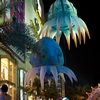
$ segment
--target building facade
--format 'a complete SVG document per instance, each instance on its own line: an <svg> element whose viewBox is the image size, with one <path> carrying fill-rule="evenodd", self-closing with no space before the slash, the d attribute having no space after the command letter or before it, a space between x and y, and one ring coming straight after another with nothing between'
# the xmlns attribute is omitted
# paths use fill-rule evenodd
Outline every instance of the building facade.
<svg viewBox="0 0 100 100"><path fill-rule="evenodd" d="M29 57L28 55L32 52L23 52L21 54L18 52L17 51L18 48L8 45L6 45L1 42L0 43L0 86L1 88L2 84L7 84L9 89L8 90L8 94L11 96L12 100L30 100L30 96L26 93L25 93L23 89L24 89L24 79L25 75L30 68L31 70L31 66L32 67L29 62ZM23 22L27 24L28 25L30 25L30 21L31 19L34 25L37 29L37 33L38 33L42 26L42 21L41 19L43 14L40 12L42 12L41 5L39 1L40 0L29 0L31 1L26 0L22 2L20 3L22 4L17 5L12 8L7 9L8 11L4 13L3 14L2 21L3 21L2 23L13 21L12 20L13 15L16 16L18 22ZM6 2L12 2L15 0L1 0L3 4L6 4ZM25 59L25 57L24 53L28 56ZM19 11L15 8L20 8L20 11ZM28 7L30 5L29 9ZM27 8L29 10L27 11ZM26 13L28 12L29 12L30 13Z"/></svg>
<svg viewBox="0 0 100 100"><path fill-rule="evenodd" d="M21 95L23 98L25 97L23 91L23 86L25 73L31 68L31 66L28 59L25 60L25 63L24 63L9 50L11 49L8 49L5 45L0 42L0 86L1 88L2 84L7 84L8 86L8 94L11 96L12 100L26 100L24 99L20 99Z"/></svg>
<svg viewBox="0 0 100 100"><path fill-rule="evenodd" d="M16 67L14 59L12 59L7 50L5 50L7 51L3 50L3 46L1 49L1 44L2 46L4 45L0 43L0 86L2 86L2 84L7 84L8 86L8 93L12 98L12 100L15 100L16 96L16 85L18 84L15 84L17 80L16 78L16 74L15 70L16 72Z"/></svg>

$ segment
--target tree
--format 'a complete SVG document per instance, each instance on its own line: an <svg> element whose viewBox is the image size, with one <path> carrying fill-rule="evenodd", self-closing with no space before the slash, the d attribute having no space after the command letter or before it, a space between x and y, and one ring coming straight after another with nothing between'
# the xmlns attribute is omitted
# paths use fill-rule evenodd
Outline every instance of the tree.
<svg viewBox="0 0 100 100"><path fill-rule="evenodd" d="M77 86L71 87L68 88L67 97L71 99L78 100L87 100L87 96L86 92L89 91L90 91L90 89L88 85L82 85L84 86L80 85L75 85Z"/></svg>
<svg viewBox="0 0 100 100"><path fill-rule="evenodd" d="M47 82L45 82L44 87L44 89L42 91L46 99L47 100L50 98L53 98L53 100L56 100L58 96L58 91L56 86L55 85L54 81L52 81L50 85L50 87Z"/></svg>
<svg viewBox="0 0 100 100"><path fill-rule="evenodd" d="M33 83L32 86L28 86L23 90L29 94L33 94L36 95L35 93L36 91L37 93L37 96L41 96L39 97L44 98L47 100L50 98L53 98L53 100L57 99L58 95L57 87L55 85L54 81L52 81L50 86L49 86L47 81L45 81L44 85L44 89L42 89L40 83L40 79L39 78L35 78ZM35 92L34 92L34 91L35 91Z"/></svg>

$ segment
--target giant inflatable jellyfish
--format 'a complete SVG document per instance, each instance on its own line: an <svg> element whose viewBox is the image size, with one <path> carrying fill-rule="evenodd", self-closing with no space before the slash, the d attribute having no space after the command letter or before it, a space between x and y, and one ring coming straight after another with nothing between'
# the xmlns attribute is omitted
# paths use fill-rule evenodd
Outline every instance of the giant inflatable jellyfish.
<svg viewBox="0 0 100 100"><path fill-rule="evenodd" d="M30 58L30 62L32 66L32 69L28 71L25 77L24 84L25 87L30 81L31 80L35 81L34 80L36 76L39 76L40 77L41 87L44 88L44 81L45 79L48 80L54 79L57 87L58 83L58 75L60 75L65 82L64 74L66 74L69 78L71 81L72 83L74 79L76 82L77 80L77 79L75 75L72 70L65 66L63 66L64 62L64 58L63 53L60 47L56 41L48 37L44 37L38 41L34 46L33 49L33 53Z"/></svg>
<svg viewBox="0 0 100 100"><path fill-rule="evenodd" d="M53 38L55 37L56 41L59 43L62 33L64 33L64 35L66 39L68 46L69 50L70 48L70 35L74 41L76 48L77 46L77 37L79 41L79 44L81 44L82 38L85 44L86 40L86 33L90 40L90 35L87 27L85 23L82 19L77 16L77 11L76 9L70 1L66 0L56 0L50 7L48 14L48 19L47 21L42 28L39 34L39 36L40 38L46 36Z"/></svg>

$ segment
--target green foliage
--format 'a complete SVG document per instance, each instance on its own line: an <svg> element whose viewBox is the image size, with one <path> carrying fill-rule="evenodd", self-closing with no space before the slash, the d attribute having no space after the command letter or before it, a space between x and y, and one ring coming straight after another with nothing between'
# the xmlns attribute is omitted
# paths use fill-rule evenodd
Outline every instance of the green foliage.
<svg viewBox="0 0 100 100"><path fill-rule="evenodd" d="M44 93L44 94L46 98L46 100L48 100L48 98L53 98L53 100L56 100L58 96L58 94L57 87L56 87L54 82L51 82L51 85L49 87L48 83L45 83L44 90L41 91Z"/></svg>
<svg viewBox="0 0 100 100"><path fill-rule="evenodd" d="M32 86L29 86L24 89L24 91L30 94L35 94L34 91L36 91L38 96L40 96L42 98L46 98L46 100L48 100L48 98L53 98L53 100L56 100L58 96L58 94L57 87L56 87L54 82L51 82L51 84L49 87L48 82L45 82L44 85L44 89L42 89L40 83L40 79L39 78L35 78Z"/></svg>
<svg viewBox="0 0 100 100"><path fill-rule="evenodd" d="M80 85L77 85L73 87L69 87L67 93L67 97L71 99L78 100L87 100L87 96L86 92L89 91L90 91L90 87L87 85L82 85L84 86Z"/></svg>

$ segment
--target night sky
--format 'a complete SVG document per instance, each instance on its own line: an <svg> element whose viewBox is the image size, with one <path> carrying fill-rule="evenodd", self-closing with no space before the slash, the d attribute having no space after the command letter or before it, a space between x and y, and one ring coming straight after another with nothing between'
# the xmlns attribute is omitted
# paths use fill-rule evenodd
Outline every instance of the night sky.
<svg viewBox="0 0 100 100"><path fill-rule="evenodd" d="M85 2L88 0L68 0L73 3L73 4L77 10L78 16L82 19L83 19L87 26L90 33L91 38L90 40L87 36L86 40L86 44L83 44L83 41L81 45L78 44L78 47L76 48L73 41L71 39L71 50L68 50L67 45L63 36L62 35L61 42L61 47L64 53L65 59L65 65L73 70L76 75L78 79L78 83L83 84L88 84L92 86L93 86L97 85L100 81L100 49L100 42L99 33L100 35L99 29L100 27L98 25L100 21L100 19L99 15L98 15L100 11L98 10L99 8L98 3L95 1L94 0L90 2ZM44 9L46 14L48 12L50 5L56 0L43 0L44 4Z"/></svg>

